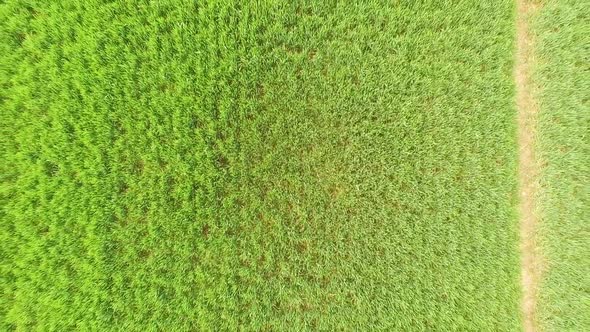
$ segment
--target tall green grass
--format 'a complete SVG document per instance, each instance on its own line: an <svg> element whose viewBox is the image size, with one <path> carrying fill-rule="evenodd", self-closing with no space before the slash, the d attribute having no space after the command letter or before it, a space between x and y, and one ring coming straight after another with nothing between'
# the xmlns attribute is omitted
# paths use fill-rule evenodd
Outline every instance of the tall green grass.
<svg viewBox="0 0 590 332"><path fill-rule="evenodd" d="M294 330L386 330L503 331L519 329L518 230L514 209L516 164L514 91L512 82L514 6L511 1L224 1L6 2L0 5L0 92L2 135L1 293L0 312L2 330Z"/></svg>
<svg viewBox="0 0 590 332"><path fill-rule="evenodd" d="M534 22L537 48L537 67L535 77L539 90L539 144L540 159L543 164L541 179L540 211L541 221L539 238L544 259L539 299L540 327L547 331L590 331L590 223L590 107L588 99L590 88L590 8L589 2L565 0L561 1L545 0Z"/></svg>

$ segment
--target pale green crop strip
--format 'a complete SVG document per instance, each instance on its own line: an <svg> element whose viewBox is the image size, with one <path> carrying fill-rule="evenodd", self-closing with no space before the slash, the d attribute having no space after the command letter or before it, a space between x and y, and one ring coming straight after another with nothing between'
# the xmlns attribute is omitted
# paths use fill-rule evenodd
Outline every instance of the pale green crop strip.
<svg viewBox="0 0 590 332"><path fill-rule="evenodd" d="M536 59L535 82L538 88L539 114L538 152L542 165L539 216L540 214L539 243L544 259L538 299L539 325L541 331L590 331L590 247L588 243L590 236L590 108L588 101L590 86L590 5L587 1L545 0L532 21L536 40Z"/></svg>

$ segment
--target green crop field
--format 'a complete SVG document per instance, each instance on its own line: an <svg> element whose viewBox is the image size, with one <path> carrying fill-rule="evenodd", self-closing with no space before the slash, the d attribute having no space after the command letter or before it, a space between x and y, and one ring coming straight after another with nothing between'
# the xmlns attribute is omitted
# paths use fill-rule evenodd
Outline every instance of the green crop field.
<svg viewBox="0 0 590 332"><path fill-rule="evenodd" d="M590 325L590 217L590 107L589 103L590 77L590 2L570 0L546 0L534 21L539 64L536 73L536 81L539 86L539 142L541 162L543 163L540 213L541 217L540 240L544 260L539 302L540 322L545 331L590 331Z"/></svg>
<svg viewBox="0 0 590 332"><path fill-rule="evenodd" d="M101 330L128 331L377 331L516 331L521 329L519 239L517 209L517 154L514 67L515 3L508 0L329 1L229 0L183 1L6 1L0 3L0 119L1 123L0 252L0 330L37 331ZM573 64L561 71L543 70L545 79L568 77L548 89L569 97L546 97L547 106L565 108L557 121L579 133L574 143L546 143L547 151L566 146L546 175L549 186L558 183L549 203L554 231L568 212L577 219L566 235L581 252L588 201L586 188L578 185L587 167L587 118L573 113L588 101L587 58L581 19L563 38L577 41ZM589 293L572 282L558 284L573 271L550 273L546 288L551 304L542 306L546 318L558 310L582 316ZM558 36L548 34L542 43L552 65L570 55L559 51ZM554 6L560 17L548 10L539 32L575 15ZM576 321L553 320L556 330L589 321L581 317ZM563 92L571 84L580 89L576 95ZM557 139L564 136L553 129L542 129ZM561 183L562 166L573 171ZM559 252L560 239L549 244ZM564 206L573 196L576 206ZM579 261L588 263L587 250ZM577 259L567 250L565 259Z"/></svg>

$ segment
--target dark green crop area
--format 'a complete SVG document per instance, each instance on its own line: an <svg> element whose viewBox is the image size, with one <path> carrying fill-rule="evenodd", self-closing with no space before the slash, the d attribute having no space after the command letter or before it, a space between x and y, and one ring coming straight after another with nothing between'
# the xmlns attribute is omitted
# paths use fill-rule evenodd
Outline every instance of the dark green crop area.
<svg viewBox="0 0 590 332"><path fill-rule="evenodd" d="M0 330L108 330L131 331L245 330L258 331L426 331L510 331L519 330L519 268L516 208L516 138L513 74L514 4L510 1L205 1L7 1L0 5L1 204L0 245Z"/></svg>
<svg viewBox="0 0 590 332"><path fill-rule="evenodd" d="M544 0L534 21L537 59L535 78L538 88L539 112L539 154L542 164L540 202L540 219L539 239L543 261L539 300L539 312L540 326L545 331L590 331L590 134L590 24L590 2L570 0Z"/></svg>

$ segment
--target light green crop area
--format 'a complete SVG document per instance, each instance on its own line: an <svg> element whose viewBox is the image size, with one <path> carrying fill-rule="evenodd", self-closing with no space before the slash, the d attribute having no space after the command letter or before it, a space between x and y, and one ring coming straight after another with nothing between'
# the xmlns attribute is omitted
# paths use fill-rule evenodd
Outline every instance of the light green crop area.
<svg viewBox="0 0 590 332"><path fill-rule="evenodd" d="M539 114L539 153L542 164L540 202L540 236L541 252L544 257L540 288L539 307L540 326L546 331L590 331L590 108L590 3L586 1L564 0L545 0L534 20L535 25L537 65L535 79L538 86Z"/></svg>
<svg viewBox="0 0 590 332"><path fill-rule="evenodd" d="M9 1L0 4L0 101L1 119L0 330L55 330L186 331L190 330L345 331L512 331L520 329L518 227L516 215L516 139L513 73L514 3L506 0L456 1L47 1Z"/></svg>

